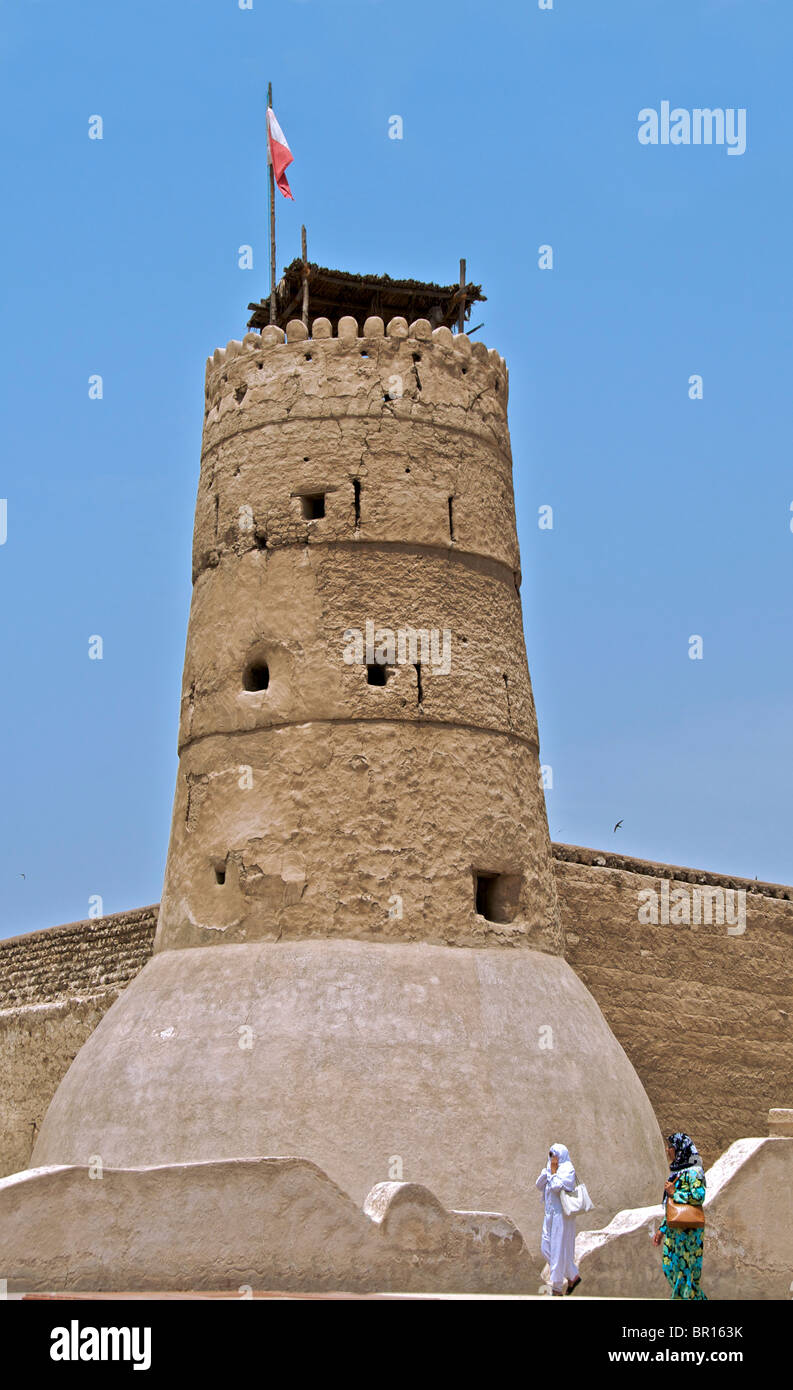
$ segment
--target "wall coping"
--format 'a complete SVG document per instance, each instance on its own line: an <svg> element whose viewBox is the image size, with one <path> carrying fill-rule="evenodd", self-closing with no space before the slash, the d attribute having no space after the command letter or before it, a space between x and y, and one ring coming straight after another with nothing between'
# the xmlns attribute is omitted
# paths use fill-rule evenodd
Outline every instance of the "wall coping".
<svg viewBox="0 0 793 1390"><path fill-rule="evenodd" d="M0 939L0 949L13 946L28 945L42 938L50 939L54 936L83 935L88 932L102 929L114 924L119 926L126 924L132 926L143 925L147 918L157 917L160 905L156 903L140 908L130 909L96 918L85 919L35 930L10 937Z"/></svg>
<svg viewBox="0 0 793 1390"><path fill-rule="evenodd" d="M793 902L793 887L785 885L715 873L694 868L644 860L605 851L553 842L552 847L553 858L558 861L594 868L602 868L640 874L651 877L742 890L755 894Z"/></svg>

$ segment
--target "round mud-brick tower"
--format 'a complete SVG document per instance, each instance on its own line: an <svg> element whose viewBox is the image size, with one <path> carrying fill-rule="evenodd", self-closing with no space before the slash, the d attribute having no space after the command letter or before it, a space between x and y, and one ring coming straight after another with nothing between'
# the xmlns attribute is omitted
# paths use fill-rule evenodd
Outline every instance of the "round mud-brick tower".
<svg viewBox="0 0 793 1390"><path fill-rule="evenodd" d="M665 1170L661 1135L641 1083L589 992L564 959L539 766L537 728L523 638L504 363L497 353L425 321L342 319L335 337L328 319L268 328L216 352L207 369L205 425L194 542L194 585L183 686L178 783L155 953L85 1043L53 1098L33 1153L33 1165L86 1163L99 1154L107 1168L195 1163L199 1188L204 1160L293 1155L313 1160L360 1204L377 1181L403 1179L427 1184L447 1207L503 1211L529 1236L541 1217L533 1182L552 1141L566 1142L598 1205L583 1225L604 1225L617 1209L654 1201ZM613 1189L613 1154L620 1155L620 1184Z"/></svg>
<svg viewBox="0 0 793 1390"><path fill-rule="evenodd" d="M537 725L524 646L507 412L508 378L499 354L427 322L369 318L360 338L355 320L343 319L334 338L328 320L315 321L311 340L301 322L251 335L208 361L205 427L194 542L194 588L183 683L178 785L157 949L315 935L480 945L493 941L561 951L549 839L539 776Z"/></svg>

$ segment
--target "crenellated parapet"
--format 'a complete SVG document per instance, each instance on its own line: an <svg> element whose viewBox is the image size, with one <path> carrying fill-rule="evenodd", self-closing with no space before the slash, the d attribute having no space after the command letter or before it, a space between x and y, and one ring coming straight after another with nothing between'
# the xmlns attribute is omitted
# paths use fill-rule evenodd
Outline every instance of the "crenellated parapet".
<svg viewBox="0 0 793 1390"><path fill-rule="evenodd" d="M381 318L373 316L366 319L360 334L358 321L350 317L342 317L336 335L328 318L315 319L310 330L299 320L292 320L285 331L274 324L264 328L261 333L248 333L241 341L231 340L225 348L218 347L207 360L206 369L207 402L214 407L225 393L217 388L218 370L228 368L233 359L275 347L302 348L309 343L327 353L336 350L365 354L382 343L390 354L398 352L401 344L431 345L451 354L461 375L466 375L472 366L489 367L501 376L504 391L508 390L508 371L503 357L494 349L489 349L479 340L474 342L464 333L454 334L446 327L432 328L428 320L420 319L410 324L403 317L392 318L386 326ZM224 376L221 370L219 380L225 385Z"/></svg>

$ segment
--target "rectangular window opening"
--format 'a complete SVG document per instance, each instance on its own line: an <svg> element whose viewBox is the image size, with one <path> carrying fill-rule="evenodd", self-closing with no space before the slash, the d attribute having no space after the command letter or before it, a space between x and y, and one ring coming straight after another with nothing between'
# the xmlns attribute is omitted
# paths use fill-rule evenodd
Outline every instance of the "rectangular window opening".
<svg viewBox="0 0 793 1390"><path fill-rule="evenodd" d="M325 493L311 493L309 494L302 494L300 498L302 514L304 519L311 520L322 519L325 515Z"/></svg>
<svg viewBox="0 0 793 1390"><path fill-rule="evenodd" d="M506 924L514 921L519 909L522 880L521 875L473 870L475 912L489 922Z"/></svg>

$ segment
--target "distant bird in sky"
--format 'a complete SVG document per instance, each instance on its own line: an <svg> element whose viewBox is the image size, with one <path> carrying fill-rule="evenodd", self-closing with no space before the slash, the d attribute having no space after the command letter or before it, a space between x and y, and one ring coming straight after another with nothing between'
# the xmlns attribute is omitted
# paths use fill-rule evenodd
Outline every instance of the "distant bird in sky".
<svg viewBox="0 0 793 1390"><path fill-rule="evenodd" d="M26 877L27 876L23 873L21 873L20 875L24 880Z"/></svg>
<svg viewBox="0 0 793 1390"><path fill-rule="evenodd" d="M614 834L621 827L623 823L623 819L620 819L614 826Z"/></svg>

